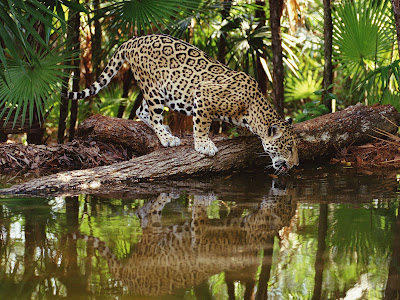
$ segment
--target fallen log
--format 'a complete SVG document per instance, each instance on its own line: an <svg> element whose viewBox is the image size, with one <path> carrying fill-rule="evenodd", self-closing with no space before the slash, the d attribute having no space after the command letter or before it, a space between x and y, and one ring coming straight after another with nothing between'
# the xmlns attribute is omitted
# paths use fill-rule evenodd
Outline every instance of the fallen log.
<svg viewBox="0 0 400 300"><path fill-rule="evenodd" d="M219 151L215 157L209 157L195 152L191 139L185 139L182 146L173 148L159 148L151 153L122 162L86 170L79 170L60 173L40 178L2 190L0 194L67 194L96 193L110 185L125 182L135 182L182 175L201 174L207 172L221 172L268 165L269 160L263 153L261 142L257 136L244 136L233 139L218 139L214 140ZM300 162L307 160L331 156L340 148L354 144L367 142L375 136L380 136L376 129L391 132L397 131L400 120L400 115L394 107L389 105L368 107L361 105L356 105L339 112L327 115L294 125L300 138L299 149ZM126 120L103 117L96 117L101 128L103 121L107 122L106 128L116 136L117 124ZM100 132L105 132L105 130L97 130L97 123L93 121L86 129L81 129L81 137L93 139ZM153 138L146 137L140 141L134 140L119 142L147 143L151 140L150 146L156 148ZM122 126L124 131L131 130L144 125L130 121L129 127ZM148 132L150 136L155 134Z"/></svg>

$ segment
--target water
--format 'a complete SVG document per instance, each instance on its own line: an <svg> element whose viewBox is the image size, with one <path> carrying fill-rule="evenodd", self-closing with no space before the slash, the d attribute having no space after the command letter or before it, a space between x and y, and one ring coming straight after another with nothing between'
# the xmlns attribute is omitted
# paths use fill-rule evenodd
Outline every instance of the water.
<svg viewBox="0 0 400 300"><path fill-rule="evenodd" d="M120 195L82 195L78 197L21 198L0 198L0 299L311 299L398 299L400 292L400 243L399 186L394 174L387 176L364 176L348 170L322 168L301 172L288 177L274 178L265 173L244 173L206 178L136 184L124 188Z"/></svg>

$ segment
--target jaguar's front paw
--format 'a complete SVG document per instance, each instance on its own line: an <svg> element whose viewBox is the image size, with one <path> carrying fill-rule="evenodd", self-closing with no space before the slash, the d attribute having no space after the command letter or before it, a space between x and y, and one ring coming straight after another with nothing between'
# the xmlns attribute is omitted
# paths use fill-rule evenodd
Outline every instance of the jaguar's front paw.
<svg viewBox="0 0 400 300"><path fill-rule="evenodd" d="M163 139L162 140L160 139L161 144L165 147L172 147L179 146L181 143L180 139L177 137L171 135L171 136L166 137Z"/></svg>
<svg viewBox="0 0 400 300"><path fill-rule="evenodd" d="M210 139L205 139L207 140L195 140L195 150L201 153L210 156L214 156L218 151L218 149L215 145Z"/></svg>

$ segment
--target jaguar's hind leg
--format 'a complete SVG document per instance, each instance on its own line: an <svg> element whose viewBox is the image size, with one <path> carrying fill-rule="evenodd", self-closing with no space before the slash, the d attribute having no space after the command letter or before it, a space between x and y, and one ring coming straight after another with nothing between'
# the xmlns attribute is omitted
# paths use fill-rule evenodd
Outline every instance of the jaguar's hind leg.
<svg viewBox="0 0 400 300"><path fill-rule="evenodd" d="M179 146L181 142L179 138L172 135L167 125L163 125L163 117L164 101L159 99L146 100L144 97L142 104L137 111L137 116L150 127L154 130L158 137L161 143L164 147L168 147Z"/></svg>

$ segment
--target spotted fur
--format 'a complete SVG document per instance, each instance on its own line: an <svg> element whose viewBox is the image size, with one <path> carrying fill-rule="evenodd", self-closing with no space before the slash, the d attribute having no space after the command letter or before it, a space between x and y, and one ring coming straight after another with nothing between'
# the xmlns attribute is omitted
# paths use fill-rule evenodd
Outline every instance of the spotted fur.
<svg viewBox="0 0 400 300"><path fill-rule="evenodd" d="M154 130L163 146L176 146L180 145L180 140L171 134L167 126L163 125L163 111L165 106L185 115L193 115L193 128L195 143L195 149L199 152L213 157L219 151L208 136L212 120L217 119L245 127L260 137L265 151L271 157L273 166L276 170L284 171L298 164L297 139L291 123L283 120L265 98L261 92L256 81L245 73L234 71L215 60L199 49L185 42L166 35L148 35L131 39L119 47L98 79L88 88L79 92L70 92L65 96L70 99L80 99L96 94L109 83L125 61L129 63L135 79L144 94L143 103L137 111L138 117Z"/></svg>

